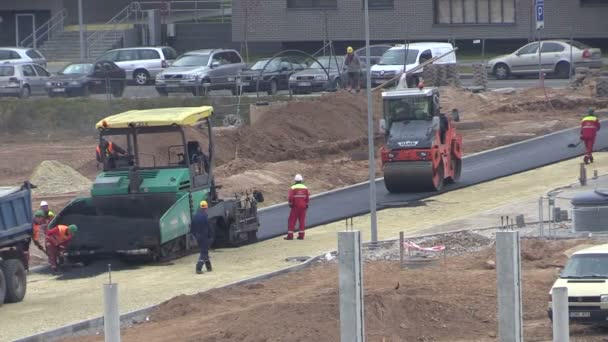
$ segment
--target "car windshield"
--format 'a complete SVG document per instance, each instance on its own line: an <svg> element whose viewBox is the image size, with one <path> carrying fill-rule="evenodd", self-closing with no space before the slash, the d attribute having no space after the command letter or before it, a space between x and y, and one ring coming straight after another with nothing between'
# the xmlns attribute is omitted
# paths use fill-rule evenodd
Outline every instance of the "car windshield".
<svg viewBox="0 0 608 342"><path fill-rule="evenodd" d="M195 54L197 55L191 54L193 55L184 55L178 58L171 66L182 67L206 66L207 66L209 59L210 55L201 55Z"/></svg>
<svg viewBox="0 0 608 342"><path fill-rule="evenodd" d="M583 50L586 49L590 49L591 47L585 44L578 41L572 41L572 44L570 44L576 48Z"/></svg>
<svg viewBox="0 0 608 342"><path fill-rule="evenodd" d="M330 56L326 57L322 57L317 59L317 61L316 61L311 64L309 68L314 69L336 69L338 65L342 65L343 63L344 57L340 56L341 57L333 57ZM337 60L337 65L336 63Z"/></svg>
<svg viewBox="0 0 608 342"><path fill-rule="evenodd" d="M430 120L432 116L430 108L430 97L415 96L403 97L405 98L389 99L385 100L385 118L389 123L396 121L423 120Z"/></svg>
<svg viewBox="0 0 608 342"><path fill-rule="evenodd" d="M265 70L268 71L273 71L278 70L281 62L279 59L274 59L267 65L265 64L267 64L269 60L268 59L264 59L264 60L257 61L251 68L251 70L261 70L266 66Z"/></svg>
<svg viewBox="0 0 608 342"><path fill-rule="evenodd" d="M87 64L89 63L85 64L71 64L67 66L62 70L58 73L61 74L88 74L92 72L93 70L93 64Z"/></svg>
<svg viewBox="0 0 608 342"><path fill-rule="evenodd" d="M3 77L9 76L13 76L15 71L15 68L12 66L0 66L0 77L5 76Z"/></svg>
<svg viewBox="0 0 608 342"><path fill-rule="evenodd" d="M564 278L608 278L608 254L581 254L577 255L573 255L569 260L562 272L561 277Z"/></svg>
<svg viewBox="0 0 608 342"><path fill-rule="evenodd" d="M378 64L381 65L404 65L404 60L406 65L414 64L416 62L419 51L414 49L393 49L395 50L390 50L385 53L380 60ZM406 58L406 51L407 53L407 61Z"/></svg>

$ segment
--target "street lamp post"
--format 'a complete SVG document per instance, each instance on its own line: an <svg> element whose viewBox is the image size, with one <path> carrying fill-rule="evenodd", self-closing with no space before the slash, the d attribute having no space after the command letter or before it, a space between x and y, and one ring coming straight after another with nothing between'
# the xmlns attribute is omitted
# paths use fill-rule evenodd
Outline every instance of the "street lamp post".
<svg viewBox="0 0 608 342"><path fill-rule="evenodd" d="M80 43L79 41L80 55L80 62L84 62L85 56L84 37L83 16L82 0L78 0L78 9L79 31L79 37Z"/></svg>
<svg viewBox="0 0 608 342"><path fill-rule="evenodd" d="M374 132L373 111L373 104L371 84L370 49L370 38L369 15L369 0L364 0L365 24L366 57L366 82L367 104L368 130L368 152L369 174L369 188L370 208L371 230L371 239L372 245L378 241L377 227L376 204L375 164Z"/></svg>

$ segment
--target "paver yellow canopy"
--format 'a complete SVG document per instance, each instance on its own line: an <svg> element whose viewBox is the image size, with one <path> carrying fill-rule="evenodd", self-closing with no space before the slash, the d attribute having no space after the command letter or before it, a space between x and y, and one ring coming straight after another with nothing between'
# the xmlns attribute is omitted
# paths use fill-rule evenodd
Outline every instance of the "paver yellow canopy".
<svg viewBox="0 0 608 342"><path fill-rule="evenodd" d="M133 110L110 116L99 121L96 125L96 129L109 128L127 128L133 126L156 127L176 125L183 126L192 126L209 117L213 114L213 107L209 106L204 106L200 107L191 107L163 108L140 110Z"/></svg>
<svg viewBox="0 0 608 342"><path fill-rule="evenodd" d="M68 259L83 261L105 255L134 256L147 256L156 260L181 254L197 244L189 239L191 217L198 211L200 201L207 200L209 207L209 221L216 245L237 245L256 240L258 227L257 200L264 198L256 193L253 198L243 202L239 199L220 200L217 195L213 174L214 155L213 151L211 118L213 106L133 110L107 117L96 124L100 135L100 141L97 152L104 169L97 177L93 185L90 198L77 198L62 210L51 225L60 224L76 224L80 229L69 245L67 252ZM173 135L179 143L142 152L139 143L143 135L159 135ZM184 126L199 126L208 128L207 152L196 140L187 140ZM124 146L118 146L117 141L123 142Z"/></svg>

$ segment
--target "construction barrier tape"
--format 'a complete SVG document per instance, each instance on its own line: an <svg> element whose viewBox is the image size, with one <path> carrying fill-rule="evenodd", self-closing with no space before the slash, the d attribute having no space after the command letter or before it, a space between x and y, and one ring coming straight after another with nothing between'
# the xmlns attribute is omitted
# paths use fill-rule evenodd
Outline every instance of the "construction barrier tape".
<svg viewBox="0 0 608 342"><path fill-rule="evenodd" d="M409 250L410 249L429 252L440 252L445 250L447 246L443 245L439 245L431 247L422 247L418 245L411 241L406 241L403 243L403 247Z"/></svg>

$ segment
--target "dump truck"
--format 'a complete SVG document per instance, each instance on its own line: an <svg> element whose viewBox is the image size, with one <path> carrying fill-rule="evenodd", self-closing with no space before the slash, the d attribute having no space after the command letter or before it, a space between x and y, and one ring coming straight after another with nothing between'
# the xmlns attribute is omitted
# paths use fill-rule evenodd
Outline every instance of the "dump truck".
<svg viewBox="0 0 608 342"><path fill-rule="evenodd" d="M22 301L26 293L27 284L26 279L26 273L29 267L29 249L32 233L31 185L26 181L22 186L12 187L13 186L0 187L0 306L4 303L13 303Z"/></svg>
<svg viewBox="0 0 608 342"><path fill-rule="evenodd" d="M462 166L462 138L457 132L453 122L459 120L459 113L457 109L453 109L450 116L440 112L439 92L437 88L430 87L425 89L422 83L416 88L399 88L382 93L383 105L383 118L380 122L380 128L385 136L385 142L380 151L386 189L391 193L408 192L429 192L442 190L444 183L456 182L460 177Z"/></svg>
<svg viewBox="0 0 608 342"><path fill-rule="evenodd" d="M259 223L256 204L264 200L260 191L252 191L227 199L219 199L213 173L215 156L214 155L212 121L213 108L208 106L198 107L168 108L126 111L103 119L96 124L99 135L98 160L103 169L95 179L89 197L76 198L60 211L49 226L76 224L79 229L65 251L67 262L87 262L111 255L127 258L162 260L182 255L197 245L190 232L191 219L198 209L200 201L207 200L210 228L213 233L212 243L217 246L231 246L245 244L256 240ZM187 137L186 131L191 129L206 133L206 142L194 140ZM169 143L157 144L168 139Z"/></svg>

